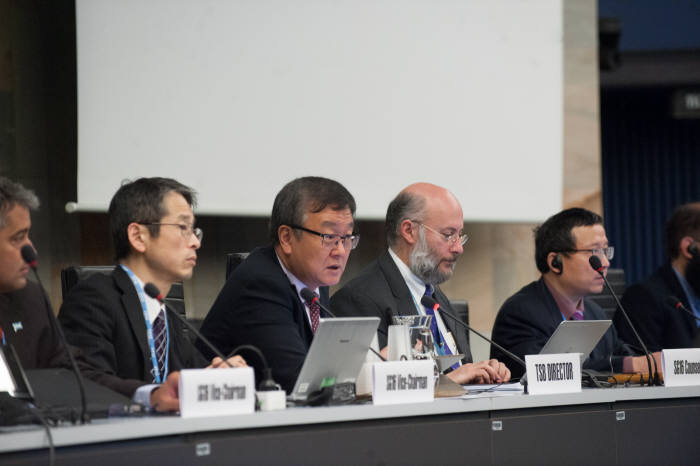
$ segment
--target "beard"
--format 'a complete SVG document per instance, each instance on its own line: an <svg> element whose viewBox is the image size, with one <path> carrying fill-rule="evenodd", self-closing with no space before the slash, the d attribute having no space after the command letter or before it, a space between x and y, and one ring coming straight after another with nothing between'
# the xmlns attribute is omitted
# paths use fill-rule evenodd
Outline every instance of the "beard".
<svg viewBox="0 0 700 466"><path fill-rule="evenodd" d="M697 296L700 296L700 255L694 255L687 264L685 272L685 276L686 280Z"/></svg>
<svg viewBox="0 0 700 466"><path fill-rule="evenodd" d="M427 243L425 231L421 227L418 237L418 241L409 255L410 270L426 284L437 285L442 283L450 279L453 273L455 263L453 262L448 272L442 272L440 268L441 259L437 253L431 249Z"/></svg>

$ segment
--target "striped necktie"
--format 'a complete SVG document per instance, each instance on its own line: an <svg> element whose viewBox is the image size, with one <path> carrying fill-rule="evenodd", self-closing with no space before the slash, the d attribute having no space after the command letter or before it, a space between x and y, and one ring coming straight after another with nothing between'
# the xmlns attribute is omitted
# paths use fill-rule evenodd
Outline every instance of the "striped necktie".
<svg viewBox="0 0 700 466"><path fill-rule="evenodd" d="M161 306L161 309L153 323L153 327L154 339L159 370L162 378L165 374L165 363L167 348L167 334L164 310Z"/></svg>

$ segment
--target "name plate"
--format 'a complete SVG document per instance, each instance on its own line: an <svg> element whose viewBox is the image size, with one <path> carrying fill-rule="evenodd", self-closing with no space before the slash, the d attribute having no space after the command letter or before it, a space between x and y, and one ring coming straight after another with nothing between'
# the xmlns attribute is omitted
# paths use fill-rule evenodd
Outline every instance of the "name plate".
<svg viewBox="0 0 700 466"><path fill-rule="evenodd" d="M254 371L250 366L241 368L201 369L188 369L180 371L179 389L180 405L180 412L182 417L222 416L234 414L253 413L255 409Z"/></svg>
<svg viewBox="0 0 700 466"><path fill-rule="evenodd" d="M533 395L538 394L551 394L581 392L581 366L580 353L565 353L563 354L551 354L529 355L525 356L528 386L528 393Z"/></svg>
<svg viewBox="0 0 700 466"><path fill-rule="evenodd" d="M377 405L386 404L394 404L416 402L433 402L435 385L434 364L433 360L410 360L408 361L399 361L377 362L373 364L373 404Z"/></svg>
<svg viewBox="0 0 700 466"><path fill-rule="evenodd" d="M666 349L662 351L662 361L664 385L668 387L673 386L681 386L700 385L700 348L687 348L683 349Z"/></svg>

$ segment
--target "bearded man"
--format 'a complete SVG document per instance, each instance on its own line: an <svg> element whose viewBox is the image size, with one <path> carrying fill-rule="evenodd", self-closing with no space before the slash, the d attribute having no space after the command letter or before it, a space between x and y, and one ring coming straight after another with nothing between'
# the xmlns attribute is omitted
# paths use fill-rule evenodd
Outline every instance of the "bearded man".
<svg viewBox="0 0 700 466"><path fill-rule="evenodd" d="M665 225L665 245L667 260L647 281L629 287L622 298L622 302L638 332L650 351L659 351L663 349L693 347L700 346L698 337L700 325L700 257L699 247L700 235L700 201L677 206ZM620 312L616 312L614 322L620 336L629 343L636 344L636 339ZM678 305L679 301L683 306L688 312L684 312Z"/></svg>
<svg viewBox="0 0 700 466"><path fill-rule="evenodd" d="M387 342L387 329L394 315L434 315L432 328L437 354L464 354L464 358L447 375L457 383L500 383L510 379L510 372L504 364L494 359L473 364L467 336L467 330L448 317L444 318L438 311L423 307L420 302L424 294L434 298L442 308L454 314L448 299L440 289L438 285L451 278L457 259L462 253L468 238L463 231L463 213L459 202L453 194L446 189L429 183L416 183L402 190L388 206L385 225L389 249L373 262L356 277L334 294L331 300L331 308L338 316L377 316L381 319L378 335L380 347L385 347Z"/></svg>

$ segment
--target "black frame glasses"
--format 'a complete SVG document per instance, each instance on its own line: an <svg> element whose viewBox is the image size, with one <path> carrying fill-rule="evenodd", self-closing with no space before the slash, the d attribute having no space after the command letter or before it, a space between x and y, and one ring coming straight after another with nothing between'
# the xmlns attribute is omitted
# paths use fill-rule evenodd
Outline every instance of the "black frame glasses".
<svg viewBox="0 0 700 466"><path fill-rule="evenodd" d="M296 229L321 237L321 243L323 247L330 249L337 248L342 240L343 246L346 250L352 250L356 248L359 243L360 235L358 234L342 235L321 233L298 225L288 225L291 229Z"/></svg>

